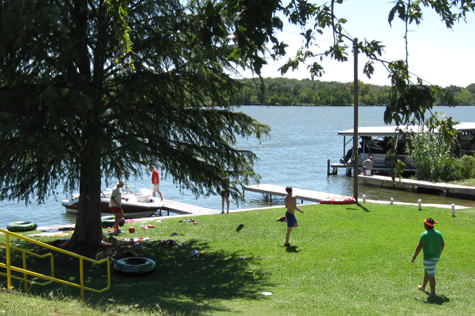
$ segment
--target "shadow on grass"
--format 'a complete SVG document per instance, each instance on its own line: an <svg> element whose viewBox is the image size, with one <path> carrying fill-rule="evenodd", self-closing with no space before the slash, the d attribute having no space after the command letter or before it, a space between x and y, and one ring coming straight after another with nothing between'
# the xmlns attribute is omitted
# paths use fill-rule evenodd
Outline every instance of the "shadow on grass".
<svg viewBox="0 0 475 316"><path fill-rule="evenodd" d="M356 205L361 209L364 211L369 213L371 211L362 204L358 203Z"/></svg>
<svg viewBox="0 0 475 316"><path fill-rule="evenodd" d="M133 306L133 308L150 312L163 311L174 314L196 315L227 309L221 304L212 300L241 298L242 299L256 299L261 298L260 292L267 290L272 286L268 280L268 276L259 268L259 258L245 257L236 252L228 252L224 250L212 251L206 242L192 240L176 245L164 245L157 241L148 242L132 246L118 254L117 258L128 256L144 256L155 260L158 268L153 272L143 275L125 275L112 271L112 285L110 291L100 294L85 291L85 300L88 305L99 310L112 309L116 306ZM79 299L80 290L76 288L55 284L45 287L33 286L29 293L46 297L67 297L75 299ZM57 267L56 275L78 283L78 261L54 256ZM87 267L86 280L86 286L99 289L104 287L106 282L106 268L92 265ZM192 256L194 249L200 251L198 256Z"/></svg>
<svg viewBox="0 0 475 316"><path fill-rule="evenodd" d="M430 304L442 305L443 304L450 301L447 297L443 295L441 296L436 295L434 296L428 296L427 301L426 299L425 303Z"/></svg>
<svg viewBox="0 0 475 316"><path fill-rule="evenodd" d="M287 253L288 252L298 253L299 251L297 248L297 246L287 246L286 249Z"/></svg>
<svg viewBox="0 0 475 316"><path fill-rule="evenodd" d="M360 210L360 209L364 211L365 212L369 213L371 211L363 205L358 202L359 203L353 204L350 205L352 206L348 206L347 205L346 210L350 210L353 211Z"/></svg>

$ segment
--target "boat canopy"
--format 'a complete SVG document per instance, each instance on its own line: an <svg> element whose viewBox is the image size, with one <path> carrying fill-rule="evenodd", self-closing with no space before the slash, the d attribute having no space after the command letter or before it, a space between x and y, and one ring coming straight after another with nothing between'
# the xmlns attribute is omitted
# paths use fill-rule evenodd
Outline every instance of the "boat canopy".
<svg viewBox="0 0 475 316"><path fill-rule="evenodd" d="M358 127L358 136L367 136L371 137L382 136L394 136L398 134L401 130L404 132L411 132L418 133L422 132L425 127L421 126L414 125L406 126L388 126L376 126ZM475 122L466 122L462 123L458 123L453 127L458 131L475 131ZM353 136L353 129L346 130L338 131L338 135L345 136Z"/></svg>

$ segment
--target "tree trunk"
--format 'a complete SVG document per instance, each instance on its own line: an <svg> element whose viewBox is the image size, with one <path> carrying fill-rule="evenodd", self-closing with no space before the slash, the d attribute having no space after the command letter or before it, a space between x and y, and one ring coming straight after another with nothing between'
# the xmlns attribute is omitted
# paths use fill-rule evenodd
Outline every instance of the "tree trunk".
<svg viewBox="0 0 475 316"><path fill-rule="evenodd" d="M77 49L77 60L79 67L80 87L84 94L90 96L94 106L90 108L82 118L84 123L83 130L82 148L79 156L80 180L80 191L79 210L74 232L68 247L68 249L86 256L95 258L96 253L102 239L102 229L100 215L101 174L100 169L101 155L100 140L102 139L97 120L97 107L100 103L93 103L98 100L97 95L97 91L91 91L90 83L91 81L91 63L89 55L88 40L88 4L87 0L73 1L74 5L74 18L76 25L75 29Z"/></svg>
<svg viewBox="0 0 475 316"><path fill-rule="evenodd" d="M101 184L100 161L100 148L98 139L93 138L98 136L95 135L91 137L84 143L84 149L80 156L80 192L79 211L73 235L69 244L68 248L73 251L89 257L95 257L98 247L102 239L102 229L100 217L100 202Z"/></svg>

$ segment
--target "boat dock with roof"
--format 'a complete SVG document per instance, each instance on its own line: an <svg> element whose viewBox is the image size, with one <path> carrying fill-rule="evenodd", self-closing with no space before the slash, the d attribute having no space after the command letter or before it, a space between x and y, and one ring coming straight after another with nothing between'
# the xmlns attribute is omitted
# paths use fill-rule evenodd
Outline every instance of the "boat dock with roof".
<svg viewBox="0 0 475 316"><path fill-rule="evenodd" d="M358 164L360 169L363 161L372 155L373 166L372 171L378 173L387 173L392 167L392 162L387 159L387 153L392 146L391 142L395 140L400 143L399 149L397 154L398 158L406 163L403 171L411 173L415 173L415 162L408 155L405 151L404 141L400 137L400 132L417 134L427 132L427 128L423 126L409 125L411 126L386 126L368 126L358 127L358 132L357 137L359 138L358 155ZM338 135L343 136L343 148L342 157L336 164L327 159L327 175L338 175L338 169L345 169L347 176L351 176L353 165L352 160L352 146L354 134L354 129L352 129L338 131ZM457 132L461 154L471 155L475 153L475 122L462 122L453 126Z"/></svg>

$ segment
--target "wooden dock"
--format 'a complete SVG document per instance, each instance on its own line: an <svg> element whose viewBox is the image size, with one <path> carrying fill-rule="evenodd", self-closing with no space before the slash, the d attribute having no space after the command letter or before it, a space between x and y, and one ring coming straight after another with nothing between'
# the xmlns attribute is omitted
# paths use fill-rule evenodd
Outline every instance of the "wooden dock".
<svg viewBox="0 0 475 316"><path fill-rule="evenodd" d="M172 200L162 200L162 205L158 211L161 217L163 211L168 211L168 215L170 211L180 214L201 215L205 215L216 214L220 212L220 211L213 209L205 208L193 205Z"/></svg>
<svg viewBox="0 0 475 316"><path fill-rule="evenodd" d="M475 198L475 187L459 185L447 183L439 183L427 181L415 180L411 179L397 178L393 183L392 178L393 177L376 175L368 176L358 175L358 179L363 183L373 185L377 185L387 187L402 189L411 191L426 190L436 191L446 195L464 196L468 197Z"/></svg>
<svg viewBox="0 0 475 316"><path fill-rule="evenodd" d="M350 199L352 197L341 195L304 189L294 188L293 186L293 194L296 198L301 200L317 202L328 201L342 201ZM251 192L264 193L265 199L271 201L272 199L272 195L284 196L288 194L287 193L284 186L269 184L260 184L254 185L245 186L244 189Z"/></svg>
<svg viewBox="0 0 475 316"><path fill-rule="evenodd" d="M327 175L337 175L338 173L338 169L340 168L344 168L347 176L351 176L353 165L352 163L331 163L329 159L327 161Z"/></svg>

